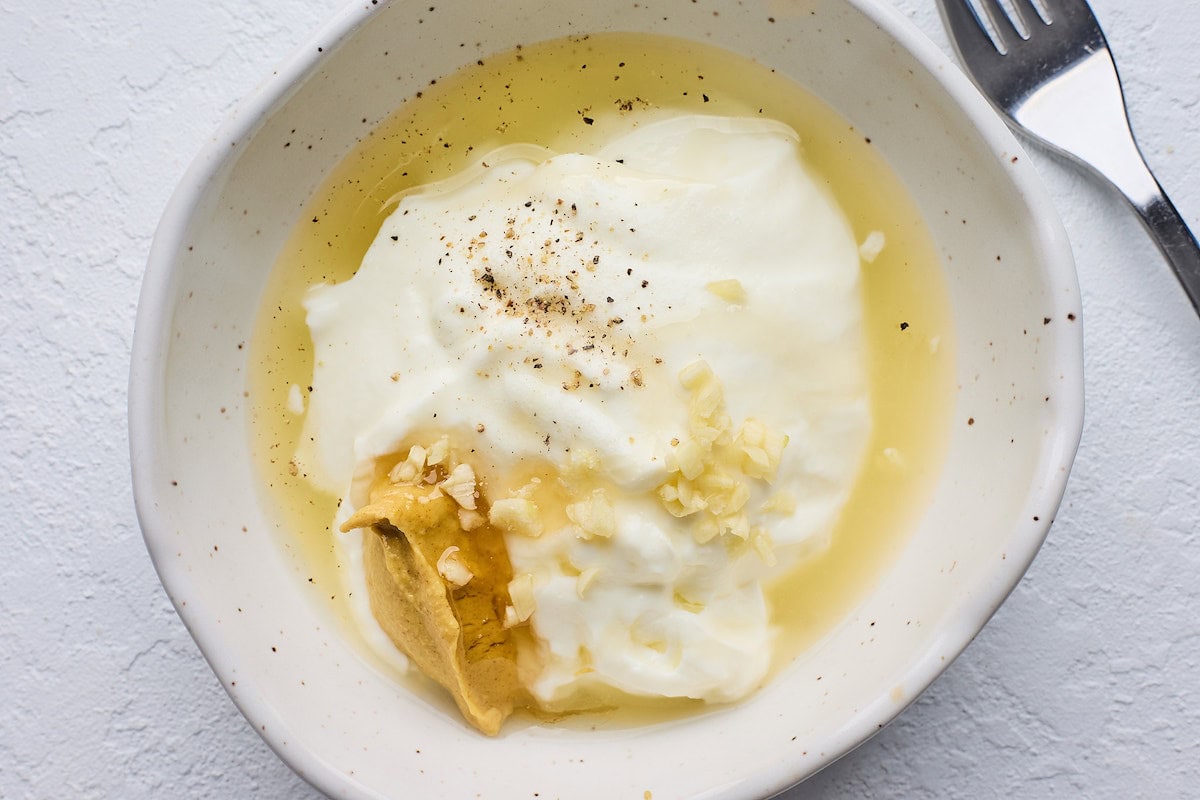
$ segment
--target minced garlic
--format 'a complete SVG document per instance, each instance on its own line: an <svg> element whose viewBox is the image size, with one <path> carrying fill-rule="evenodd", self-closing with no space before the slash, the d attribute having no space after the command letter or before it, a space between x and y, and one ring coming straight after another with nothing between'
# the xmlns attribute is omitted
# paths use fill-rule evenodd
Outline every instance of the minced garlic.
<svg viewBox="0 0 1200 800"><path fill-rule="evenodd" d="M459 546L450 546L445 549L439 558L436 565L439 574L449 583L456 588L464 586L470 582L474 575L462 560Z"/></svg>
<svg viewBox="0 0 1200 800"><path fill-rule="evenodd" d="M537 505L527 498L514 497L494 501L489 511L488 519L491 524L507 532L530 537L540 537L543 531L543 525Z"/></svg>
<svg viewBox="0 0 1200 800"><path fill-rule="evenodd" d="M736 434L726 411L722 385L706 362L698 360L683 368L678 377L682 386L690 392L688 436L674 439L668 455L669 478L658 487L658 496L664 508L673 516L691 519L693 538L701 544L723 535L750 542L766 564L773 565L775 560L770 538L764 528L752 530L745 510L754 481L771 482L778 468L789 437L754 418L745 419ZM794 509L795 500L781 494L769 500L764 509L781 511L789 506Z"/></svg>
<svg viewBox="0 0 1200 800"><path fill-rule="evenodd" d="M566 515L578 528L582 538L600 537L609 538L616 532L616 521L612 507L602 489L596 489L588 497L566 506Z"/></svg>

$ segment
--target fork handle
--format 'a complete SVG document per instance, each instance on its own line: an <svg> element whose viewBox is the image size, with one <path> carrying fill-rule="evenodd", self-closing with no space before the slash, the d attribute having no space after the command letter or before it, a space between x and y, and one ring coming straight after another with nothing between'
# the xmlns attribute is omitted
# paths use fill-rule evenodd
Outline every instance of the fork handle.
<svg viewBox="0 0 1200 800"><path fill-rule="evenodd" d="M1088 153L1083 163L1106 179L1120 191L1138 214L1143 224L1171 266L1196 312L1200 315L1200 246L1192 232L1151 171L1126 124L1123 128L1110 128L1104 131L1105 135L1092 140L1101 144L1094 152ZM1077 159L1085 156L1068 152Z"/></svg>
<svg viewBox="0 0 1200 800"><path fill-rule="evenodd" d="M1155 241L1178 278L1195 310L1200 314L1200 245L1173 204L1147 169L1147 173L1157 188L1156 194L1141 200L1126 196L1139 214L1145 227Z"/></svg>

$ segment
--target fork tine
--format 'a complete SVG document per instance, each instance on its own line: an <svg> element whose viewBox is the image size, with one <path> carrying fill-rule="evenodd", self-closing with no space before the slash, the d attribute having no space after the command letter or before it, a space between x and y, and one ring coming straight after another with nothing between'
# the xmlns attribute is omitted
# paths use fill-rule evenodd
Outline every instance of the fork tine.
<svg viewBox="0 0 1200 800"><path fill-rule="evenodd" d="M1041 0L1041 4L1045 7L1048 15L1052 20L1062 14L1073 15L1077 15L1081 13L1085 13L1095 16L1087 0Z"/></svg>
<svg viewBox="0 0 1200 800"><path fill-rule="evenodd" d="M1043 19L1038 7L1030 0L1012 0L1014 6L1024 22L1028 30L1032 33L1035 27L1039 25L1043 26L1047 24Z"/></svg>
<svg viewBox="0 0 1200 800"><path fill-rule="evenodd" d="M978 53L986 52L984 48L995 50L995 45L987 33L986 27L968 0L938 0L946 23L950 29L951 37L960 53L970 51Z"/></svg>
<svg viewBox="0 0 1200 800"><path fill-rule="evenodd" d="M1014 42L1019 42L1025 39L1021 34L1016 25L1005 10L1000 4L998 0L982 0L985 11L990 19L1000 44L1007 48Z"/></svg>
<svg viewBox="0 0 1200 800"><path fill-rule="evenodd" d="M1060 23L1065 26L1088 25L1099 28L1094 12L1086 0L1041 0L1051 23Z"/></svg>

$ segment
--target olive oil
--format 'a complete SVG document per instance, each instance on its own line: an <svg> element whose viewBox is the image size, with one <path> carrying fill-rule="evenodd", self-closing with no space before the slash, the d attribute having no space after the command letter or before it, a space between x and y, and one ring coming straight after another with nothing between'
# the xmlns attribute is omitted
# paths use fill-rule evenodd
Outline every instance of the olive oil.
<svg viewBox="0 0 1200 800"><path fill-rule="evenodd" d="M308 203L271 274L250 351L253 442L286 545L297 550L318 592L352 631L331 528L337 500L312 488L291 462L304 417L289 410L289 393L298 385L304 397L312 371L312 349L300 300L311 285L351 278L400 192L453 175L500 145L528 142L559 152L591 151L642 121L682 113L767 117L787 123L799 133L807 163L822 178L850 221L860 243L873 231L883 232L887 245L873 262L863 264L862 289L871 386L872 435L864 468L827 546L769 588L774 620L782 632L777 650L777 670L832 629L862 599L918 521L942 466L953 399L952 321L940 262L915 204L866 136L793 81L741 56L690 41L642 34L605 34L544 42L488 58L424 88L374 129L332 173Z"/></svg>

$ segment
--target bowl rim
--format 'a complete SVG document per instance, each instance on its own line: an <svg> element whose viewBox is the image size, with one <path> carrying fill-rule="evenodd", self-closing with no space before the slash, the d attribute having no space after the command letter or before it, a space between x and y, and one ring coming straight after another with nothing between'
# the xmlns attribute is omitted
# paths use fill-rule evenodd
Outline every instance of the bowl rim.
<svg viewBox="0 0 1200 800"><path fill-rule="evenodd" d="M170 198L154 234L142 282L135 321L127 397L131 475L135 509L148 553L172 605L233 702L275 754L304 780L331 797L371 797L375 796L316 753L300 748L288 722L250 688L231 693L217 664L223 657L222 640L211 618L194 605L180 604L169 585L172 574L163 532L169 528L156 501L163 489L154 478L166 459L165 446L157 432L155 412L161 407L166 383L167 349L160 345L170 317L175 257L182 247L189 220L215 179L240 153L247 138L299 85L316 71L324 57L357 31L372 16L395 0L348 1L233 108L190 164ZM1063 496L1082 434L1084 414L1082 318L1056 335L1052 362L1076 367L1062 371L1058 401L1049 410L1052 435L1041 445L1043 480L1031 482L1025 502L1047 511L1039 523L1014 534L1004 562L992 571L982 591L945 620L937 651L929 650L915 659L902 680L913 689L907 702L887 713L889 724L961 654L1018 584L1045 540ZM1029 159L1014 135L947 53L942 50L897 9L882 0L840 0L866 16L913 57L945 93L992 152L1015 154L1028 165ZM1031 212L1033 241L1042 258L1053 306L1079 298L1078 278L1065 229L1045 187L1031 167L1005 171L1009 180ZM812 761L750 777L737 788L771 796L820 771L864 743L885 726L860 714L840 730L815 766Z"/></svg>

